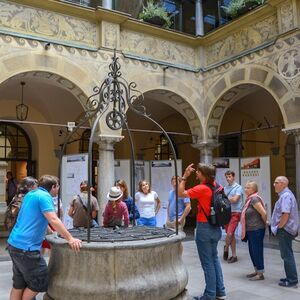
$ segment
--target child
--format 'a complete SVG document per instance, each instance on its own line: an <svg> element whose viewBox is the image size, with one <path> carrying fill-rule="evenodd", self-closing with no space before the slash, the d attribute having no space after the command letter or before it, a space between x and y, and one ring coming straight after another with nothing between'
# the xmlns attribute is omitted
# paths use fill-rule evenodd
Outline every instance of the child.
<svg viewBox="0 0 300 300"><path fill-rule="evenodd" d="M124 220L124 226L128 228L129 222L129 217L128 210L126 204L122 201L123 193L119 187L114 186L110 190L110 191L107 195L108 202L107 202L103 215L104 218L103 223L103 227L109 227L122 226L123 224L123 218Z"/></svg>

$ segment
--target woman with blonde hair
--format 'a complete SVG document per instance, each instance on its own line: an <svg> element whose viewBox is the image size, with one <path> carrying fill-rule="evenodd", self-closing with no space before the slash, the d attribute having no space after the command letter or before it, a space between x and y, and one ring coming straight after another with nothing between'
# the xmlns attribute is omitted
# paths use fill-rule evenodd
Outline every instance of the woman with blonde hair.
<svg viewBox="0 0 300 300"><path fill-rule="evenodd" d="M245 186L245 193L247 197L245 204L242 210L241 216L242 232L242 241L248 241L248 245L250 257L254 267L254 272L245 276L251 281L260 280L264 280L264 262L263 243L267 218L266 208L263 200L258 194L258 187L256 181L248 181Z"/></svg>
<svg viewBox="0 0 300 300"><path fill-rule="evenodd" d="M145 180L143 180L139 182L139 189L135 196L136 201L140 215L140 217L137 221L137 224L143 226L150 226L155 227L156 225L156 216L161 206L160 200L158 197L157 193L155 191L151 191L150 183Z"/></svg>

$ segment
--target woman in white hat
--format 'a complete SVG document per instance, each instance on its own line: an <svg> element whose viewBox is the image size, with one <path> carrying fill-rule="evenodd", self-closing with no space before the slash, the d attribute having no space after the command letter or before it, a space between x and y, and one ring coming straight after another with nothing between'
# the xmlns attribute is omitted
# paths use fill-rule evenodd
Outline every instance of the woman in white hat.
<svg viewBox="0 0 300 300"><path fill-rule="evenodd" d="M139 182L139 190L135 195L136 202L140 213L140 217L137 221L137 224L143 226L150 226L155 227L156 225L156 216L161 206L160 201L156 192L151 190L149 181L143 180Z"/></svg>
<svg viewBox="0 0 300 300"><path fill-rule="evenodd" d="M103 215L104 219L103 222L103 227L108 227L123 226L128 227L129 223L129 217L128 210L126 204L122 201L123 193L119 187L115 186L110 189L110 191L107 195L108 202L107 202Z"/></svg>

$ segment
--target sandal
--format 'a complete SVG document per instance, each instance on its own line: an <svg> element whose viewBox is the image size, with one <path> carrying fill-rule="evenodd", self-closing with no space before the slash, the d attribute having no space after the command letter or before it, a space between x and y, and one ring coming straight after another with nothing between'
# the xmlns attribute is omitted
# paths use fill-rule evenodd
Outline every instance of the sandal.
<svg viewBox="0 0 300 300"><path fill-rule="evenodd" d="M257 274L257 272L252 273L248 274L247 273L246 278L251 278L256 276Z"/></svg>
<svg viewBox="0 0 300 300"><path fill-rule="evenodd" d="M265 280L263 279L265 279L263 274L257 274L253 277L248 279L251 281Z"/></svg>

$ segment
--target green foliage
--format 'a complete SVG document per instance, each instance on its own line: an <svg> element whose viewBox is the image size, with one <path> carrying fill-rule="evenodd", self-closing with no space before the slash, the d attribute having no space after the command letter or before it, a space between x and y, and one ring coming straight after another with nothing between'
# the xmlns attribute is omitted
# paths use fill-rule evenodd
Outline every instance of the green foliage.
<svg viewBox="0 0 300 300"><path fill-rule="evenodd" d="M152 18L154 17L158 17L164 20L166 22L165 23L164 27L169 28L172 24L172 22L167 12L163 6L157 3L153 3L155 2L153 0L149 0L146 5L147 6L143 6L143 10L142 11L139 15L139 19L143 20L147 20Z"/></svg>
<svg viewBox="0 0 300 300"><path fill-rule="evenodd" d="M245 6L253 4L253 6L258 6L264 4L265 0L232 0L227 7L224 7L224 10L226 14L233 18L234 18L240 15L242 10L247 8Z"/></svg>

